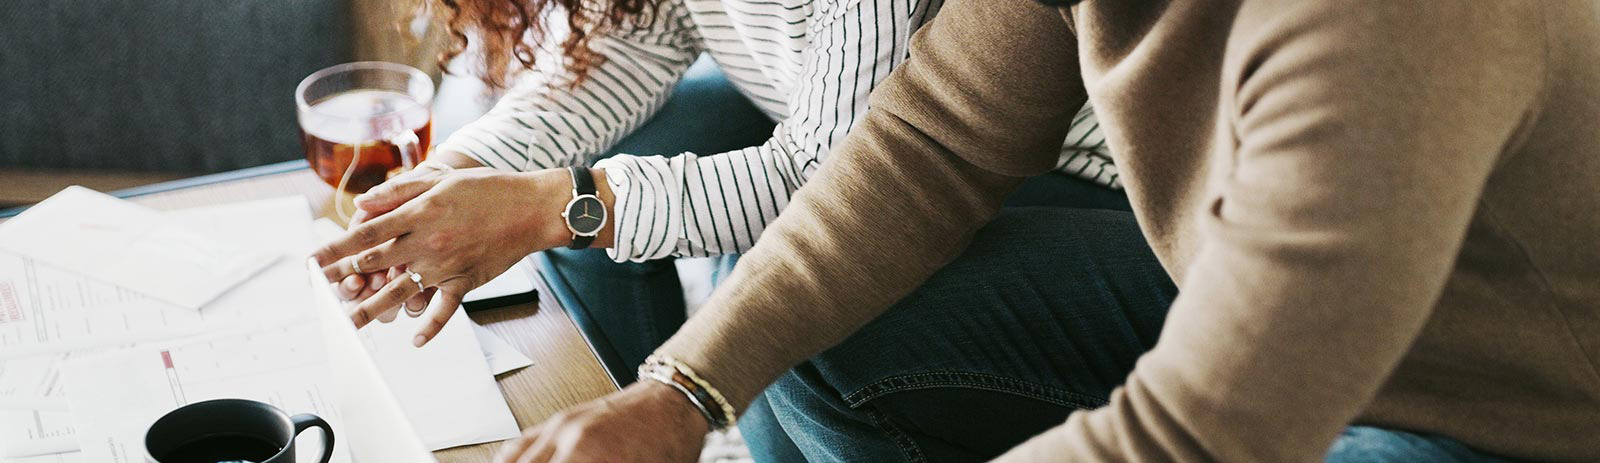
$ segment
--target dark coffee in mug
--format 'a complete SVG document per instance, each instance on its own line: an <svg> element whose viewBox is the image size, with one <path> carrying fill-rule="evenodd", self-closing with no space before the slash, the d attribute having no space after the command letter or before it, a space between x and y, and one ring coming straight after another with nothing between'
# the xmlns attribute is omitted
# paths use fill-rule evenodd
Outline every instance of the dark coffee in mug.
<svg viewBox="0 0 1600 463"><path fill-rule="evenodd" d="M164 455L155 458L162 463L264 463L284 449L274 442L254 435L234 433L221 433L198 438L187 443L181 444Z"/></svg>
<svg viewBox="0 0 1600 463"><path fill-rule="evenodd" d="M295 440L300 433L311 428L320 428L323 437L319 463L329 463L334 447L334 435L330 425L317 415L303 414L291 416L270 404L245 399L218 399L189 404L171 411L154 422L146 433L144 441L147 461L151 463L296 463Z"/></svg>

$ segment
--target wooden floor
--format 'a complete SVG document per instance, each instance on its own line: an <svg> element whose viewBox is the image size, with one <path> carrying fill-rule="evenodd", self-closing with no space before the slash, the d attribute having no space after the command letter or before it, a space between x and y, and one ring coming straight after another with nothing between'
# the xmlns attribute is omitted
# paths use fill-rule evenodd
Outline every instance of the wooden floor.
<svg viewBox="0 0 1600 463"><path fill-rule="evenodd" d="M0 169L0 208L29 204L39 201L70 185L80 185L99 191L111 191L188 177L194 175L189 173L149 172L84 171L76 170L28 170Z"/></svg>

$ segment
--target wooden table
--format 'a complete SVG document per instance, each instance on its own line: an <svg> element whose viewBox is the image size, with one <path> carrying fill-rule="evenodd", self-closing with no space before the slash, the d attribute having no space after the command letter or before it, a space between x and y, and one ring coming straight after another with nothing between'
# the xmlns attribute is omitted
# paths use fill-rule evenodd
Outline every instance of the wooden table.
<svg viewBox="0 0 1600 463"><path fill-rule="evenodd" d="M616 391L616 386L596 358L591 348L541 279L536 278L540 301L473 313L469 317L499 335L532 359L534 365L497 376L497 381L520 427L532 426L564 408ZM132 201L159 209L175 209L304 194L318 207L317 216L332 216L333 190L307 169L289 163L169 183L123 192ZM489 462L499 443L487 443L434 452L441 463Z"/></svg>

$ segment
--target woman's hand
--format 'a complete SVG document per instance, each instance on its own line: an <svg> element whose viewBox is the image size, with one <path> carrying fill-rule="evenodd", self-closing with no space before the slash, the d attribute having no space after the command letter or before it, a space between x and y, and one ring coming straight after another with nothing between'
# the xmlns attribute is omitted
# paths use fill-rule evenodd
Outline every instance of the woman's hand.
<svg viewBox="0 0 1600 463"><path fill-rule="evenodd" d="M696 461L703 447L708 425L706 420L685 396L668 386L654 381L643 380L615 393L561 412L539 425L526 429L522 437L505 442L495 458L496 463L687 463Z"/></svg>
<svg viewBox="0 0 1600 463"><path fill-rule="evenodd" d="M440 151L435 153L425 162L387 181L397 183L430 178L453 169L465 169L483 166L469 156L454 151ZM347 277L336 285L336 291L341 298L348 301L360 301L368 298L385 285L393 272L388 269L362 269L368 272L355 274ZM376 208L376 202L365 201L371 208L358 208L348 225L352 228L371 218L388 212L401 203L395 203L387 208ZM394 318L395 311L389 311L378 318L387 323ZM424 299L418 306L427 304ZM426 296L431 297L432 290Z"/></svg>
<svg viewBox="0 0 1600 463"><path fill-rule="evenodd" d="M428 319L414 341L418 347L432 339L452 315L466 293L496 277L531 252L569 243L571 236L560 214L572 195L570 175L562 168L526 173L505 173L482 167L420 174L405 178L397 177L358 197L357 206L369 214L346 235L314 253L329 281L341 281L356 274L356 267L368 273L370 282L384 282L350 312L352 320L359 328L404 304L411 310L427 305L435 287L440 295L426 310ZM385 279L370 274L382 269L391 269ZM421 282L411 280L411 274L420 275Z"/></svg>

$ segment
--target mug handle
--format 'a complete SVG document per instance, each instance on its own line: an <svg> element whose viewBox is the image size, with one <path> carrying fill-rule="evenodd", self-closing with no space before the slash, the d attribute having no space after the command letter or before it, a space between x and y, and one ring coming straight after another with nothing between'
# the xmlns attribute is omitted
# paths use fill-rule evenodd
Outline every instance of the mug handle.
<svg viewBox="0 0 1600 463"><path fill-rule="evenodd" d="M407 170L414 168L416 164L421 162L421 150L420 141L415 133L409 129L401 129L397 134L389 139L390 143L395 145L400 150L402 167Z"/></svg>
<svg viewBox="0 0 1600 463"><path fill-rule="evenodd" d="M334 447L334 441L335 437L330 425L324 419L312 414L299 414L291 417L294 428L293 436L297 437L304 431L312 427L321 428L323 436L323 449L319 463L329 463Z"/></svg>

